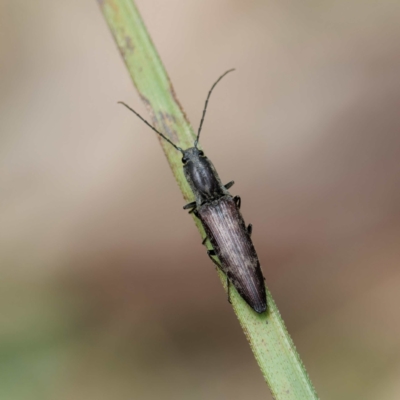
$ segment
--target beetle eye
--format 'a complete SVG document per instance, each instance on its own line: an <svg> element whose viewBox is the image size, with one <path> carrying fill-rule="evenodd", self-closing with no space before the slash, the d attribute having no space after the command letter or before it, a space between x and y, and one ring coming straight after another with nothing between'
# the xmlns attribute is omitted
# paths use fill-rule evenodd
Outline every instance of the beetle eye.
<svg viewBox="0 0 400 400"><path fill-rule="evenodd" d="M185 164L186 164L187 160L187 158L183 157L182 159L182 163Z"/></svg>
<svg viewBox="0 0 400 400"><path fill-rule="evenodd" d="M199 156L204 156L204 152L200 150L199 153L198 151Z"/></svg>

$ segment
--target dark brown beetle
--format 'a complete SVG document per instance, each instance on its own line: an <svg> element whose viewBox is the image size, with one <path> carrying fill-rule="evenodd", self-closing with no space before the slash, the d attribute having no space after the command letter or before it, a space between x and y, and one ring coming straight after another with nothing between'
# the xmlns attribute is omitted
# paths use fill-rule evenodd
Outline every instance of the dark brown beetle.
<svg viewBox="0 0 400 400"><path fill-rule="evenodd" d="M233 284L238 292L254 311L261 314L267 310L266 294L264 280L259 261L251 239L252 225L246 226L239 210L241 201L239 196L232 197L228 190L234 183L233 181L223 185L211 161L205 156L203 151L197 148L201 130L210 96L215 86L225 75L234 70L229 70L222 75L213 85L208 94L199 128L197 137L192 148L184 150L174 144L165 136L144 119L135 111L123 102L120 102L133 112L144 122L182 154L182 161L185 176L194 194L196 200L186 205L183 209L190 209L189 213L192 213L201 220L207 236L203 241L203 245L209 238L214 250L208 250L208 254L211 259L227 276L228 296L229 301L229 283ZM217 255L220 263L212 257Z"/></svg>

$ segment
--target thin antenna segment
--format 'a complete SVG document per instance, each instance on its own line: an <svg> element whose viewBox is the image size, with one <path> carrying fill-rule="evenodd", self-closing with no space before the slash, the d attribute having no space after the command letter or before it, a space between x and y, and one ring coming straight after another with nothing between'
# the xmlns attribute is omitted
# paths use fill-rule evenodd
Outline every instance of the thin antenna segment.
<svg viewBox="0 0 400 400"><path fill-rule="evenodd" d="M231 72L235 70L236 69L230 69L220 76L217 80L212 86L207 96L203 112L198 131L197 137L194 143L194 147L198 148L197 147L202 127L208 104L209 99L213 90L215 87L224 76Z"/></svg>
<svg viewBox="0 0 400 400"><path fill-rule="evenodd" d="M165 140L172 145L172 146L183 154L184 153L182 149L181 148L177 146L164 135L155 128L139 114L124 102L121 101L117 103L123 105L131 111L138 117L147 125L154 131L159 135Z"/></svg>

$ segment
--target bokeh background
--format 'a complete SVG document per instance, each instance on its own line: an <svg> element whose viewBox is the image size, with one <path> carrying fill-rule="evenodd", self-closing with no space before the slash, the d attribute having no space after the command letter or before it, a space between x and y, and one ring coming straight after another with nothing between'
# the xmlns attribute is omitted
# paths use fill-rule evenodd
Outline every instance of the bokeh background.
<svg viewBox="0 0 400 400"><path fill-rule="evenodd" d="M271 399L269 393L190 217L182 209L184 203L153 132L115 102L122 99L145 114L96 1L0 0L0 128L0 227L1 262L0 299L0 398L5 400L246 399ZM254 239L266 278L321 399L400 399L400 134L400 2L390 1L268 1L254 0L136 1L191 122L198 124L207 91L218 76L229 67L238 68L213 93L201 141L224 181L236 180L231 192L242 196L244 219L254 224Z"/></svg>

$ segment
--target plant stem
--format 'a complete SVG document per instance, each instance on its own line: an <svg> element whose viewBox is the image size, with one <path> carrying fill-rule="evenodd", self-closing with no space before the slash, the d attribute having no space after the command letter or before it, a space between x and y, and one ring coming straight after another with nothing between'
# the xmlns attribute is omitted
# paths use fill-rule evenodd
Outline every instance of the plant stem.
<svg viewBox="0 0 400 400"><path fill-rule="evenodd" d="M185 149L192 146L195 138L194 132L177 99L167 74L146 29L135 5L132 0L99 0L100 6L135 86L151 117L153 125L167 136L178 146ZM289 400L318 399L317 395L283 322L269 291L267 289L268 311L260 315L251 309L232 286L231 291L232 305L246 336L263 375L275 399ZM165 141L160 140L170 166L186 201L193 201L193 194L183 174L181 154ZM226 276L219 272L222 283L226 289ZM204 238L204 231L199 221L194 220Z"/></svg>

